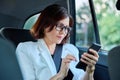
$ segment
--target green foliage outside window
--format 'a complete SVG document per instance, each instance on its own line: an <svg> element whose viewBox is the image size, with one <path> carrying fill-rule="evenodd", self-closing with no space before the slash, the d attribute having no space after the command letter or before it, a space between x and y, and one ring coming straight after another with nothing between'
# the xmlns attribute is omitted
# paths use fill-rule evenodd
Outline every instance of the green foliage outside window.
<svg viewBox="0 0 120 80"><path fill-rule="evenodd" d="M101 42L103 46L104 49L108 50L117 45L120 44L120 11L117 11L116 7L115 4L116 6L116 1L114 0L94 0L95 9L97 18L98 24L100 35Z"/></svg>

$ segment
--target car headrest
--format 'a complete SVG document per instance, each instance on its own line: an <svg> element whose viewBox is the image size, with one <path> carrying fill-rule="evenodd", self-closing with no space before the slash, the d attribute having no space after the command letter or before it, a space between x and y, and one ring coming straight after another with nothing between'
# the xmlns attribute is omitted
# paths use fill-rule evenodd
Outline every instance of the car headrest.
<svg viewBox="0 0 120 80"><path fill-rule="evenodd" d="M116 80L120 79L120 46L117 46L115 47L109 51L108 56L108 66L111 80Z"/></svg>
<svg viewBox="0 0 120 80"><path fill-rule="evenodd" d="M16 47L20 42L31 41L36 41L33 37L30 32L30 30L24 29L18 29L14 28L4 27L5 28L1 28L0 31L1 36L5 39L9 40L15 44Z"/></svg>
<svg viewBox="0 0 120 80"><path fill-rule="evenodd" d="M120 9L120 0L117 0L116 5L116 7L119 11Z"/></svg>

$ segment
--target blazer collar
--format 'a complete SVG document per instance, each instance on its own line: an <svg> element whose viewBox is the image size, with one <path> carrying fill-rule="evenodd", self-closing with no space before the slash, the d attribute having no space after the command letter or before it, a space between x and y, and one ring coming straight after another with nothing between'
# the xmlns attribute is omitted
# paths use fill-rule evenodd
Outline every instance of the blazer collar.
<svg viewBox="0 0 120 80"><path fill-rule="evenodd" d="M47 46L44 40L42 39L38 39L38 45L39 43L38 48L40 52L40 53L45 60L48 66L49 67L52 74L52 76L56 74L57 73L55 65L51 55Z"/></svg>

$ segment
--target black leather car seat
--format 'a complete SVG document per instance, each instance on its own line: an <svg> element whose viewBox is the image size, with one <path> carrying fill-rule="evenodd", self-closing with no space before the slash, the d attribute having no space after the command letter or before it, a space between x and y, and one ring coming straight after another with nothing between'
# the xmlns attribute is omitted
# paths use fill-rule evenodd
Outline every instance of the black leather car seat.
<svg viewBox="0 0 120 80"><path fill-rule="evenodd" d="M5 27L4 27L0 29L0 33L3 38L7 40L9 40L14 43L15 47L16 46L21 42L30 41L36 41L32 36L30 32L30 30L24 29L20 29Z"/></svg>
<svg viewBox="0 0 120 80"><path fill-rule="evenodd" d="M117 46L113 48L109 51L108 56L108 66L111 80L119 80L120 78L120 46Z"/></svg>
<svg viewBox="0 0 120 80"><path fill-rule="evenodd" d="M19 65L15 54L15 46L9 41L3 40L5 39L0 38L0 80L23 80L22 73L21 73Z"/></svg>

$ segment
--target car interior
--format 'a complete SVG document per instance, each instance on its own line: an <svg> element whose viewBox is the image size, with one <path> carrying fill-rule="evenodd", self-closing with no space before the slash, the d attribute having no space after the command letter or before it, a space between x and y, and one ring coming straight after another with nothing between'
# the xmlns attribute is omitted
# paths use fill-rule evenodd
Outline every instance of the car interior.
<svg viewBox="0 0 120 80"><path fill-rule="evenodd" d="M109 71L111 79L112 80L118 80L120 77L119 73L120 69L119 71L120 67L120 64L118 64L120 60L119 61L120 57L119 59L120 55L119 53L120 51L120 46L119 45L115 47L109 51L108 59Z"/></svg>
<svg viewBox="0 0 120 80"><path fill-rule="evenodd" d="M15 47L13 43L9 41L3 40L5 39L0 38L0 80L23 80L22 74L19 67L19 62L18 64L17 59L15 53Z"/></svg>
<svg viewBox="0 0 120 80"><path fill-rule="evenodd" d="M1 53L0 60L0 65L3 65L1 66L0 67L0 80L23 80L19 68L17 61L15 58L15 54L14 50L16 47L20 42L31 41L36 41L32 36L30 33L29 29L24 29L24 26L27 20L28 19L32 16L36 14L38 14L47 6L51 4L59 4L63 6L68 9L68 10L75 21L75 1L73 0L33 0L1 0L0 3L0 40L0 55ZM113 67L110 67L110 72L109 74L108 64L108 60L109 60L112 55L111 54L108 58L105 54L109 53L108 52L104 50L101 49L99 52L99 60L97 64L96 63L96 67L94 75L94 80L119 80L117 79L110 79L110 76L114 74L112 74ZM90 8L93 21L94 32L95 38L95 42L100 44L99 31L97 23L96 16L94 9L94 5L92 0L88 0L89 4L90 4ZM71 33L70 39L70 43L75 44L75 32L76 28L73 28L72 35ZM80 58L82 53L87 51L88 48L84 47L77 47L79 50L79 54ZM81 65L80 67L84 69L85 68ZM7 55L11 56L9 59ZM5 64L3 63L12 63L10 64ZM8 54L6 55L2 56L3 54ZM13 51L8 51L11 50ZM9 54L6 53L11 53ZM110 64L111 66L111 61ZM11 46L12 44L12 48ZM111 51L110 53L112 53ZM15 63L15 67L14 65ZM18 74L17 72L18 70ZM75 27L75 24L74 25ZM5 51L7 52L4 52ZM8 65L10 66L7 66Z"/></svg>
<svg viewBox="0 0 120 80"><path fill-rule="evenodd" d="M1 35L5 40L9 40L14 43L15 47L16 46L21 42L30 41L36 41L31 35L30 31L26 29L19 29L15 28L3 27L1 30ZM13 37L13 35L14 35L14 36ZM21 37L21 35L22 35L22 36Z"/></svg>

